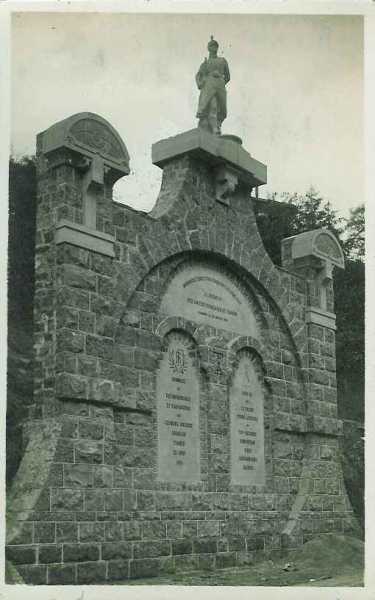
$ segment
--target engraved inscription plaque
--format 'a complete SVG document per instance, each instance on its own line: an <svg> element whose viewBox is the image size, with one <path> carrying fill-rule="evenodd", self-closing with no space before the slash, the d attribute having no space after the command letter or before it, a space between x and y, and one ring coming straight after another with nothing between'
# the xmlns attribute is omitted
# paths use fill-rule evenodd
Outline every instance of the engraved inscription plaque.
<svg viewBox="0 0 375 600"><path fill-rule="evenodd" d="M179 332L172 332L168 337L168 347L161 361L157 374L156 390L157 394L158 450L158 480L168 482L196 482L200 480L200 443L199 420L199 377L192 353L192 344L188 337Z"/></svg>
<svg viewBox="0 0 375 600"><path fill-rule="evenodd" d="M249 301L244 294L238 281L212 265L208 266L193 264L188 264L175 274L169 286L162 302L161 311L169 315L182 316L190 320L200 323L204 323L215 328L227 330L244 335L248 335L255 338L259 338L258 326L255 316Z"/></svg>
<svg viewBox="0 0 375 600"><path fill-rule="evenodd" d="M254 358L247 353L242 355L235 371L230 391L231 437L231 484L242 485L265 484L264 437L263 406L263 391Z"/></svg>

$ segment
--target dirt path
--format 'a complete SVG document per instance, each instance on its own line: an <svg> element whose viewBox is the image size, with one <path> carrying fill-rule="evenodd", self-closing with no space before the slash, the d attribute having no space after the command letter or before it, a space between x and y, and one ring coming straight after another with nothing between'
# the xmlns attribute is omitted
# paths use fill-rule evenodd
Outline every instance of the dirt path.
<svg viewBox="0 0 375 600"><path fill-rule="evenodd" d="M122 585L152 585L223 586L227 585L236 586L309 586L330 587L337 586L354 587L363 585L364 544L360 540L346 536L332 535L324 535L307 543L297 552L292 553L286 558L273 561L269 560L244 568L234 568L211 572L198 571L186 573L173 574L152 578L124 581Z"/></svg>

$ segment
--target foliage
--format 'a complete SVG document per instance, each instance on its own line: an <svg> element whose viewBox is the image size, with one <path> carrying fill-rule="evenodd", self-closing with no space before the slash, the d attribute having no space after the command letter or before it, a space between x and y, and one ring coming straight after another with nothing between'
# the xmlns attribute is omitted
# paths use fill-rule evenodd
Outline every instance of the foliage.
<svg viewBox="0 0 375 600"><path fill-rule="evenodd" d="M316 190L310 188L305 195L295 194L274 194L266 201L255 201L255 208L259 230L268 253L276 264L281 264L280 249L282 239L308 230L326 227L335 234L343 249L346 259L345 270L335 269L334 274L335 307L337 321L336 344L339 417L363 421L364 417L364 305L365 300L364 235L364 204L351 210L349 220L339 217L336 210L320 196Z"/></svg>
<svg viewBox="0 0 375 600"><path fill-rule="evenodd" d="M343 420L343 435L339 440L340 447L342 452L341 459L345 484L348 495L359 525L362 538L366 537L365 536L364 485L365 481L364 462L364 430L362 426L358 424L358 421L352 420Z"/></svg>
<svg viewBox="0 0 375 600"><path fill-rule="evenodd" d="M20 160L11 158L9 166L9 212L8 229L9 233L8 252L8 397L6 421L7 425L7 458L6 469L7 481L11 480L17 470L21 455L21 424L26 415L27 405L32 400L32 376L31 367L33 336L34 259L35 239L36 181L35 158L25 157Z"/></svg>
<svg viewBox="0 0 375 600"><path fill-rule="evenodd" d="M345 231L344 250L348 258L352 260L364 260L365 254L365 208L364 203L350 210L350 216L346 223Z"/></svg>
<svg viewBox="0 0 375 600"><path fill-rule="evenodd" d="M267 200L259 200L254 202L254 207L257 221L258 229L266 249L275 264L281 265L281 243L284 238L294 235L293 230L293 224L298 210L296 206L278 201L274 197Z"/></svg>
<svg viewBox="0 0 375 600"><path fill-rule="evenodd" d="M14 564L7 560L6 559L5 566L5 583L8 584L21 584L21 585L25 583L19 572Z"/></svg>
<svg viewBox="0 0 375 600"><path fill-rule="evenodd" d="M365 267L363 262L359 261L346 260L345 270L335 270L334 283L336 319L337 330L336 337L337 376L339 404L339 417L364 421L364 386L365 364L364 350L365 330L364 312L365 306Z"/></svg>
<svg viewBox="0 0 375 600"><path fill-rule="evenodd" d="M276 264L281 265L281 243L284 238L314 229L325 227L335 234L345 252L345 245L342 241L342 235L345 228L345 219L339 216L336 211L329 202L324 200L312 186L304 195L293 193L272 194L268 199L255 201L255 209L258 227L265 246L272 259Z"/></svg>
<svg viewBox="0 0 375 600"><path fill-rule="evenodd" d="M296 207L296 212L295 217L292 222L292 227L291 236L303 231L307 231L319 227L326 227L331 231L340 239L343 229L343 218L339 217L336 210L332 206L329 201L325 201L312 186L306 193L302 195L295 193L291 195L285 193L281 194L281 199Z"/></svg>
<svg viewBox="0 0 375 600"><path fill-rule="evenodd" d="M16 309L18 319L28 321L32 313L32 304L29 299L33 297L34 281L33 260L35 241L35 221L36 187L35 159L31 157L24 157L20 160L10 158L9 171L9 234L8 271L12 276L12 285L8 289L10 311Z"/></svg>

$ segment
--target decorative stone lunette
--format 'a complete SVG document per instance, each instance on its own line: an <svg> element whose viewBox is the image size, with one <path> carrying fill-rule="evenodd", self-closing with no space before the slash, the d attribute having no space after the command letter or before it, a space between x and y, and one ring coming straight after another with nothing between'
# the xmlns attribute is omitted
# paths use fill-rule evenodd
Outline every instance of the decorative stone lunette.
<svg viewBox="0 0 375 600"><path fill-rule="evenodd" d="M334 267L345 268L344 257L341 247L334 235L326 228L308 231L282 240L282 256L283 266L305 277L310 283L309 303L307 306L305 316L307 324L311 323L336 330L333 303L333 297L332 280Z"/></svg>
<svg viewBox="0 0 375 600"><path fill-rule="evenodd" d="M114 237L100 229L98 225L98 206L102 204L102 212L111 213L111 202L106 202L106 187L111 189L116 180L129 174L129 156L124 143L116 131L105 119L93 113L84 112L74 115L55 124L38 136L38 151L41 170L47 171L62 165L66 165L72 168L79 183L79 191L82 197L82 219L59 219L56 227L55 244L67 243L113 257L113 252Z"/></svg>

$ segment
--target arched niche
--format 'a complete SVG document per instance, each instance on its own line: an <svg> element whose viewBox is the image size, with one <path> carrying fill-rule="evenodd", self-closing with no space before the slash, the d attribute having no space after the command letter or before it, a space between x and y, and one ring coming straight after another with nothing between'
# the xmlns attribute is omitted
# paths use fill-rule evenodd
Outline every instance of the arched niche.
<svg viewBox="0 0 375 600"><path fill-rule="evenodd" d="M253 485L265 485L265 469L264 418L264 392L263 371L259 356L251 349L245 348L238 351L229 390L230 418L230 462L231 484L244 486Z"/></svg>
<svg viewBox="0 0 375 600"><path fill-rule="evenodd" d="M158 480L162 482L177 483L195 483L200 481L200 427L199 420L200 398L200 382L196 348L193 340L187 333L181 330L171 330L164 339L162 356L156 374L156 395L158 446Z"/></svg>
<svg viewBox="0 0 375 600"><path fill-rule="evenodd" d="M250 297L249 290L237 276L224 266L208 259L193 257L184 261L172 272L164 290L159 310L161 314L179 316L196 323L238 334L251 336L260 340L262 327L259 316L259 309L254 306L254 299Z"/></svg>

